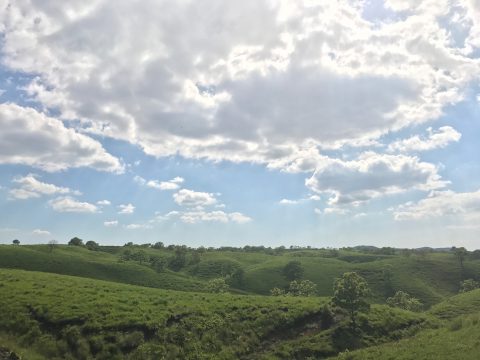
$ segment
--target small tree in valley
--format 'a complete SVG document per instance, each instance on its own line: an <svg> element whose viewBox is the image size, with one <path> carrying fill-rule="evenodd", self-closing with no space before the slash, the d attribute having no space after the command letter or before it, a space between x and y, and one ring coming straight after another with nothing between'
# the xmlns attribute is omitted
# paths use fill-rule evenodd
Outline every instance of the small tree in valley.
<svg viewBox="0 0 480 360"><path fill-rule="evenodd" d="M370 305L366 301L366 297L370 292L367 283L363 277L354 272L348 272L343 274L341 278L336 279L334 286L334 295L332 299L333 304L346 310L350 317L352 327L356 327L356 316L359 311L368 310Z"/></svg>

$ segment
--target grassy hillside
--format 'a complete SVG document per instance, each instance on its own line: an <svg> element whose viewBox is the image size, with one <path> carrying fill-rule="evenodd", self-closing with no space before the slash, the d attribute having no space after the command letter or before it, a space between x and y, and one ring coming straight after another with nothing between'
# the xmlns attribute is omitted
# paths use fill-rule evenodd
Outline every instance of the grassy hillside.
<svg viewBox="0 0 480 360"><path fill-rule="evenodd" d="M30 359L276 359L300 359L330 356L351 347L352 342L357 347L369 346L411 335L423 328L432 326L436 321L431 315L414 313L376 304L368 314L359 317L359 329L352 332L342 311L334 314L325 306L329 299L321 298L245 296L226 294L209 294L155 289L62 275L2 269L0 273L0 344Z"/></svg>
<svg viewBox="0 0 480 360"><path fill-rule="evenodd" d="M335 359L363 360L369 359L373 360L394 359L412 360L423 359L440 359L449 360L453 359L472 360L478 360L480 352L480 289L454 296L434 306L428 313L441 321L432 329L426 329L419 332L413 337L407 338L402 340L351 352L346 351Z"/></svg>
<svg viewBox="0 0 480 360"><path fill-rule="evenodd" d="M155 271L148 263L135 261L121 261L122 255L125 251L141 252L148 256L162 257L167 260L174 256L174 250L149 248L137 246L131 247L103 247L98 251L91 251L83 247L71 246L59 246L51 253L46 246L5 246L0 246L0 268L12 268L79 276L158 288L191 291L202 291L209 279L226 276L224 272L241 269L243 276L242 280L231 285L240 292L268 295L273 287L286 288L289 282L282 273L283 267L292 260L299 261L304 269L304 278L312 281L317 284L318 296L332 296L333 279L348 271L355 271L366 278L372 291L372 302L382 303L397 290L403 290L418 298L428 307L441 301L458 292L461 275L460 265L452 253L422 253L410 256L371 254L347 250L334 251L326 250L285 250L280 252L216 251L204 251L198 254L197 262L193 262L193 250L187 250L185 265L178 271L171 271L167 268L159 272ZM466 260L464 277L480 279L480 260Z"/></svg>
<svg viewBox="0 0 480 360"><path fill-rule="evenodd" d="M319 298L268 297L203 294L190 292L180 292L132 286L82 278L16 270L0 270L0 339L15 339L18 351L22 354L22 348L28 347L42 358L53 359L85 359L93 357L100 359L159 359L163 355L170 359L196 359L203 358L232 359L240 357L251 358L261 343L292 326L299 326L310 319L318 317L326 300Z"/></svg>
<svg viewBox="0 0 480 360"><path fill-rule="evenodd" d="M0 245L0 268L6 268L30 270L85 277L129 284L160 288L192 291L204 289L204 283L185 274L170 271L156 272L151 267L133 262L120 262L117 255L101 251L91 251L83 247L71 246L57 246L54 251L50 251L46 245L24 246L12 246Z"/></svg>

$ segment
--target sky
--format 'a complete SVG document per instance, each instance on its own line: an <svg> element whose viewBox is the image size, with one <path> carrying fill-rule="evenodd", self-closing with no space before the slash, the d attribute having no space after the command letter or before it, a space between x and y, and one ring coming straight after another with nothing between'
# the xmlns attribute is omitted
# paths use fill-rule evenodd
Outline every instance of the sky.
<svg viewBox="0 0 480 360"><path fill-rule="evenodd" d="M16 238L25 243L65 242L75 236L105 245L158 242L196 246L242 246L246 245L336 247L363 245L406 247L480 247L480 0L294 0L142 0L69 0L0 0L0 243L9 243Z"/></svg>

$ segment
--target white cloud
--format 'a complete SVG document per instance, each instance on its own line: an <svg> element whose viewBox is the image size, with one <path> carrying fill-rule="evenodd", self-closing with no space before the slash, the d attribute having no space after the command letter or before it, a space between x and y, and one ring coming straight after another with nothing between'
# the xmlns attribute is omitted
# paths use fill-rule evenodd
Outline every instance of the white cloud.
<svg viewBox="0 0 480 360"><path fill-rule="evenodd" d="M114 220L110 221L105 221L104 224L105 227L116 227L118 226L118 222L117 220Z"/></svg>
<svg viewBox="0 0 480 360"><path fill-rule="evenodd" d="M448 183L442 180L435 165L421 161L416 157L401 155L390 155L365 152L358 159L346 161L338 159L325 159L323 163L319 164L313 176L306 180L306 185L314 192L331 194L327 204L333 206L356 205L378 197L403 192L414 189L427 191L444 187Z"/></svg>
<svg viewBox="0 0 480 360"><path fill-rule="evenodd" d="M60 197L49 201L49 205L53 208L52 209L58 212L86 213L95 213L99 211L96 205L86 202L81 202L67 196L68 197Z"/></svg>
<svg viewBox="0 0 480 360"><path fill-rule="evenodd" d="M97 205L104 206L112 205L110 204L112 203L108 200L100 200L102 201L97 201Z"/></svg>
<svg viewBox="0 0 480 360"><path fill-rule="evenodd" d="M193 208L203 207L217 204L217 199L215 198L215 194L203 192L198 192L191 190L186 189L182 189L173 195L173 199L178 205Z"/></svg>
<svg viewBox="0 0 480 360"><path fill-rule="evenodd" d="M36 229L32 231L32 234L40 236L50 236L51 234L50 232L46 230Z"/></svg>
<svg viewBox="0 0 480 360"><path fill-rule="evenodd" d="M74 191L66 187L61 187L51 184L43 182L36 179L37 175L31 174L26 175L28 176L14 178L13 181L19 187L14 188L9 191L9 197L16 199L22 199L37 198L46 195L68 194L77 195L82 194L78 191Z"/></svg>
<svg viewBox="0 0 480 360"><path fill-rule="evenodd" d="M455 226L460 227L470 227L473 225L478 226L480 223L480 191L459 193L449 190L445 191L432 191L428 197L417 202L409 202L400 206L393 210L393 215L396 220L418 220L438 218L448 219L456 222Z"/></svg>
<svg viewBox="0 0 480 360"><path fill-rule="evenodd" d="M61 121L45 115L32 108L21 107L15 104L5 103L0 105L0 164L18 164L29 165L49 172L81 167L90 167L103 171L119 172L123 171L123 167L119 160L107 152L100 143L87 136L65 127Z"/></svg>
<svg viewBox="0 0 480 360"><path fill-rule="evenodd" d="M461 139L461 134L453 128L449 126L440 127L435 133L431 128L427 128L428 134L428 138L423 138L418 135L405 139L396 141L389 145L388 150L392 152L398 151L401 152L427 151L448 146L451 142L457 142Z"/></svg>
<svg viewBox="0 0 480 360"><path fill-rule="evenodd" d="M148 224L137 224L134 223L126 225L125 224L124 228L130 230L147 229L151 229L152 227L152 225Z"/></svg>
<svg viewBox="0 0 480 360"><path fill-rule="evenodd" d="M182 222L190 224L195 224L205 222L235 223L240 224L245 224L252 221L251 218L241 213L237 212L228 213L220 210L213 211L195 210L190 211L173 211L168 213L164 215L157 215L156 219L160 221L168 220L174 218L179 218Z"/></svg>
<svg viewBox="0 0 480 360"><path fill-rule="evenodd" d="M282 205L295 205L303 203L310 201L319 201L321 198L317 195L311 195L307 198L303 198L295 200L291 199L283 199L279 201L279 204Z"/></svg>
<svg viewBox="0 0 480 360"><path fill-rule="evenodd" d="M27 95L46 107L57 110L63 120L79 119L84 130L136 143L147 153L157 156L180 155L191 158L255 162L298 171L310 171L308 149L343 144L372 144L380 135L438 118L446 107L462 100L471 81L478 77L478 61L474 51L480 44L479 6L474 0L455 2L455 7L446 1L410 1L390 0L386 3L392 10L405 12L384 22L374 24L362 18L362 3L347 1L326 1L307 2L246 0L241 2L210 0L206 3L146 0L139 4L128 1L60 2L53 7L46 1L23 0L14 2L1 14L3 65L12 70L36 75L26 87ZM73 158L75 166L91 166L115 171L121 166L98 145L84 158ZM10 160L55 169L70 164L56 153L46 151L50 155L40 159L32 155Z"/></svg>
<svg viewBox="0 0 480 360"><path fill-rule="evenodd" d="M176 190L180 188L180 186L184 181L184 179L180 177L176 177L168 181L148 180L148 181L138 175L134 177L134 181L141 185L142 185L159 190Z"/></svg>
<svg viewBox="0 0 480 360"><path fill-rule="evenodd" d="M283 199L279 201L279 204L284 205L295 205L299 203L301 201L299 200Z"/></svg>
<svg viewBox="0 0 480 360"><path fill-rule="evenodd" d="M135 208L136 207L131 204L130 203L128 204L122 204L118 206L119 212L117 213L122 214L131 214L134 212Z"/></svg>
<svg viewBox="0 0 480 360"><path fill-rule="evenodd" d="M155 180L151 180L146 182L146 186L154 188L160 190L175 190L179 188L180 186L184 181L184 179L180 177L175 177L175 178L169 181L162 181L160 182Z"/></svg>

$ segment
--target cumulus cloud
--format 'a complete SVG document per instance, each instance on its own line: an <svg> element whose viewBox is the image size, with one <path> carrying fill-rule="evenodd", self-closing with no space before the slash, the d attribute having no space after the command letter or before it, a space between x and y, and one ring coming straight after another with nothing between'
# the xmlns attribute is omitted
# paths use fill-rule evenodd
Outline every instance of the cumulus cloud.
<svg viewBox="0 0 480 360"><path fill-rule="evenodd" d="M447 183L442 180L435 165L421 161L416 157L401 155L390 155L365 152L356 160L325 159L323 163L319 164L313 176L306 180L306 186L316 193L326 193L331 195L328 201L329 205L341 206L346 205L357 205L378 197L407 191L413 189L417 189L426 191L444 187Z"/></svg>
<svg viewBox="0 0 480 360"><path fill-rule="evenodd" d="M52 234L49 231L40 229L36 229L32 231L32 234L40 236L49 236Z"/></svg>
<svg viewBox="0 0 480 360"><path fill-rule="evenodd" d="M122 204L118 206L119 211L117 212L120 214L131 214L134 212L135 208L136 207L131 204L130 203L128 204Z"/></svg>
<svg viewBox="0 0 480 360"><path fill-rule="evenodd" d="M392 143L387 147L390 152L400 151L398 152L405 152L426 151L445 147L453 142L457 142L461 139L461 134L453 128L449 126L443 126L438 129L438 131L433 131L431 127L427 129L428 135L427 137L420 137L419 135L415 135L407 139L399 140Z"/></svg>
<svg viewBox="0 0 480 360"><path fill-rule="evenodd" d="M139 176L135 176L134 181L141 185L144 185L148 187L160 190L176 190L180 188L180 186L184 181L185 180L181 177L176 177L168 181L148 180L148 181L143 178Z"/></svg>
<svg viewBox="0 0 480 360"><path fill-rule="evenodd" d="M101 201L97 201L97 205L104 206L112 205L110 204L112 203L108 200L99 200Z"/></svg>
<svg viewBox="0 0 480 360"><path fill-rule="evenodd" d="M74 195L78 195L82 194L78 191L72 190L66 187L60 187L53 184L42 182L37 179L37 175L33 174L28 174L27 176L14 178L13 181L17 186L17 187L10 190L9 193L10 198L17 199L23 199L36 198L46 195L71 194Z"/></svg>
<svg viewBox="0 0 480 360"><path fill-rule="evenodd" d="M203 192L199 192L191 190L185 189L181 189L181 190L173 194L173 199L178 205L187 207L192 208L203 207L217 204L217 200L215 194Z"/></svg>
<svg viewBox="0 0 480 360"><path fill-rule="evenodd" d="M10 3L1 13L3 62L8 69L35 75L25 89L28 96L47 108L56 109L61 120L79 120L82 130L136 143L147 153L156 156L180 155L191 158L255 162L277 167L283 166L300 171L311 171L306 149L343 144L369 144L383 134L438 118L445 107L462 100L472 79L477 78L479 62L475 52L479 45L479 7L475 1L429 1L388 0L386 5L401 14L378 24L363 18L363 2L337 1L296 2L248 0L239 2L212 0L205 2L191 2L145 0L141 4L128 1L72 1L59 3L54 8L46 1L23 0ZM91 139L84 137L75 143L91 141L89 146L78 145L77 153L89 152L87 157L73 158L73 166L93 166L101 169L118 170L120 165ZM69 156L60 151L61 156L46 150L48 155L39 160L30 152L18 158L4 157L3 161L19 161L51 169L67 167Z"/></svg>
<svg viewBox="0 0 480 360"><path fill-rule="evenodd" d="M437 218L446 218L457 221L459 226L469 226L473 225L478 226L480 223L480 191L459 193L449 190L443 191L434 191L430 193L428 197L417 202L409 202L393 209L393 214L395 219L400 221L405 220L419 220Z"/></svg>
<svg viewBox="0 0 480 360"><path fill-rule="evenodd" d="M103 223L105 227L117 227L118 225L118 221L116 220L112 220L110 221L106 221Z"/></svg>
<svg viewBox="0 0 480 360"><path fill-rule="evenodd" d="M49 172L81 167L91 167L102 171L119 172L123 171L123 166L118 159L107 152L99 142L70 128L66 128L61 121L43 114L32 108L22 107L15 104L5 103L0 105L0 129L0 164L20 164L32 166Z"/></svg>
<svg viewBox="0 0 480 360"><path fill-rule="evenodd" d="M49 205L50 205L52 209L58 212L77 213L94 213L98 212L98 208L96 205L86 202L81 202L67 196L68 197L60 197L49 201Z"/></svg>

